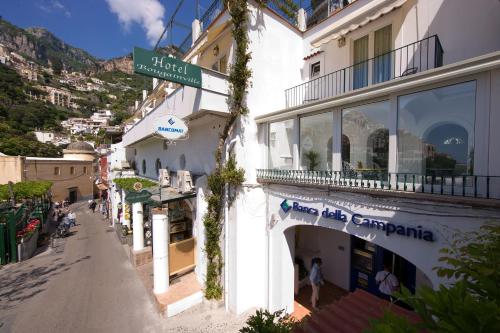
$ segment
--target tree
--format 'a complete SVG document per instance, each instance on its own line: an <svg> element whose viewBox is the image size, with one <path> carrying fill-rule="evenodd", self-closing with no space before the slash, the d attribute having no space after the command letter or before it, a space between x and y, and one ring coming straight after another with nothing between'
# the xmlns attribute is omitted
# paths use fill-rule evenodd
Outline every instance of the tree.
<svg viewBox="0 0 500 333"><path fill-rule="evenodd" d="M500 224L489 224L482 227L479 231L455 235L450 247L440 250L445 255L439 260L447 266L436 268L438 275L450 280L450 286L441 285L437 291L427 287L421 287L414 296L405 288L397 296L414 308L423 321L417 328L431 332L468 332L473 333L500 332L500 269ZM388 333L411 332L411 324L404 319L395 317L395 315L387 315L380 320L374 321L368 333Z"/></svg>

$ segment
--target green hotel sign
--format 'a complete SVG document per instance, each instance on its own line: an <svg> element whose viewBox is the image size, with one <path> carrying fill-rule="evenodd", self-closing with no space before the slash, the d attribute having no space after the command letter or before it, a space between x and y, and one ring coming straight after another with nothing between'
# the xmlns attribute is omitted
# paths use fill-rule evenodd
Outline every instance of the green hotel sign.
<svg viewBox="0 0 500 333"><path fill-rule="evenodd" d="M135 47L133 54L134 71L135 73L153 77L197 88L201 88L201 68L199 67L162 54L137 47Z"/></svg>

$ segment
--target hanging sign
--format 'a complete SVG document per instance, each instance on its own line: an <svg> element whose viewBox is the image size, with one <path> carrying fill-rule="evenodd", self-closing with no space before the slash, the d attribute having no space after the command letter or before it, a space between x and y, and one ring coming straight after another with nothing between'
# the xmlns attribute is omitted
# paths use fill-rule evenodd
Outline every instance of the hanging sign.
<svg viewBox="0 0 500 333"><path fill-rule="evenodd" d="M166 139L170 140L174 140L179 139L187 135L188 131L188 128L184 121L178 117L173 115L165 115L167 116L162 116L155 120L154 126L154 130L157 134L162 136Z"/></svg>
<svg viewBox="0 0 500 333"><path fill-rule="evenodd" d="M134 47L133 58L134 71L135 73L153 77L197 88L201 88L201 67L190 64L169 56L137 47Z"/></svg>
<svg viewBox="0 0 500 333"><path fill-rule="evenodd" d="M149 192L145 190L144 190L140 192L130 192L126 194L125 200L129 203L134 203L145 202L150 198L152 194Z"/></svg>

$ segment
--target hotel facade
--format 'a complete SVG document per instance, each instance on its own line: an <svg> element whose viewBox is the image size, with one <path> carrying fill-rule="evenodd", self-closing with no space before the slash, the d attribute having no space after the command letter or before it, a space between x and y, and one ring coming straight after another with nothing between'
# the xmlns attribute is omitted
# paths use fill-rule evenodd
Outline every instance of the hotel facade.
<svg viewBox="0 0 500 333"><path fill-rule="evenodd" d="M322 257L324 278L331 284L346 291L360 288L377 295L374 275L389 263L400 282L413 291L421 285L436 287L445 282L432 268L438 266L439 250L449 245L455 234L475 230L485 223L500 223L500 134L496 129L500 124L500 41L494 32L500 31L499 2L484 0L472 7L469 1L393 0L326 1L299 10L296 22L287 20L272 8L260 8L251 1L248 29L252 82L247 95L248 116L241 118L225 145L226 156L233 154L245 173L245 179L225 217L224 237L221 241L225 256L224 279L226 307L237 314L256 307L294 312L294 299L308 279L302 279L313 257ZM233 60L234 48L229 17L219 0L199 20L195 20L182 60L202 67L201 89L155 81L154 90L142 103L138 120L127 129L117 153L108 160L129 164L138 176L156 180L166 168L174 179L179 170L191 172L195 195L184 198L191 213L192 263L198 281L203 284L206 267L202 218L206 211L207 176L215 166L214 153L221 130L228 115L228 71ZM164 115L174 115L188 123L189 135L178 141L167 142L157 135L158 120ZM113 213L115 219L124 194L112 187Z"/></svg>

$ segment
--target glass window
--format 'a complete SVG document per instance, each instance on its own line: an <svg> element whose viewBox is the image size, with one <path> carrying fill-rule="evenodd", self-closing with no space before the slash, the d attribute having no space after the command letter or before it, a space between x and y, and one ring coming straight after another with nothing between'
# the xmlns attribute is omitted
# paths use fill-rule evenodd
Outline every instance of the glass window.
<svg viewBox="0 0 500 333"><path fill-rule="evenodd" d="M156 159L155 167L156 175L159 175L159 171L162 167L161 162L159 158Z"/></svg>
<svg viewBox="0 0 500 333"><path fill-rule="evenodd" d="M333 122L333 114L329 112L316 115L304 117L300 118L300 157L301 167L306 170L330 170L332 167L332 144Z"/></svg>
<svg viewBox="0 0 500 333"><path fill-rule="evenodd" d="M390 107L389 101L383 101L345 109L342 112L342 152L343 170L346 171L356 170L361 171L387 171L388 166L389 138L388 122Z"/></svg>
<svg viewBox="0 0 500 333"><path fill-rule="evenodd" d="M144 158L142 161L142 173L145 174L146 174L146 161Z"/></svg>
<svg viewBox="0 0 500 333"><path fill-rule="evenodd" d="M54 170L54 175L60 175L60 168L59 167L55 167Z"/></svg>
<svg viewBox="0 0 500 333"><path fill-rule="evenodd" d="M87 174L87 168L85 165L83 168L83 174Z"/></svg>
<svg viewBox="0 0 500 333"><path fill-rule="evenodd" d="M310 73L311 78L315 77L320 75L320 62L316 62L311 65L311 75Z"/></svg>
<svg viewBox="0 0 500 333"><path fill-rule="evenodd" d="M293 135L294 129L293 125L294 123L292 119L283 121L271 123L269 125L269 167L272 169L293 169Z"/></svg>
<svg viewBox="0 0 500 333"><path fill-rule="evenodd" d="M75 171L75 169L72 165L70 168L70 174L73 175L74 175Z"/></svg>
<svg viewBox="0 0 500 333"><path fill-rule="evenodd" d="M464 175L473 173L474 135L474 124L476 83L473 81L398 97L398 172L431 175Z"/></svg>

